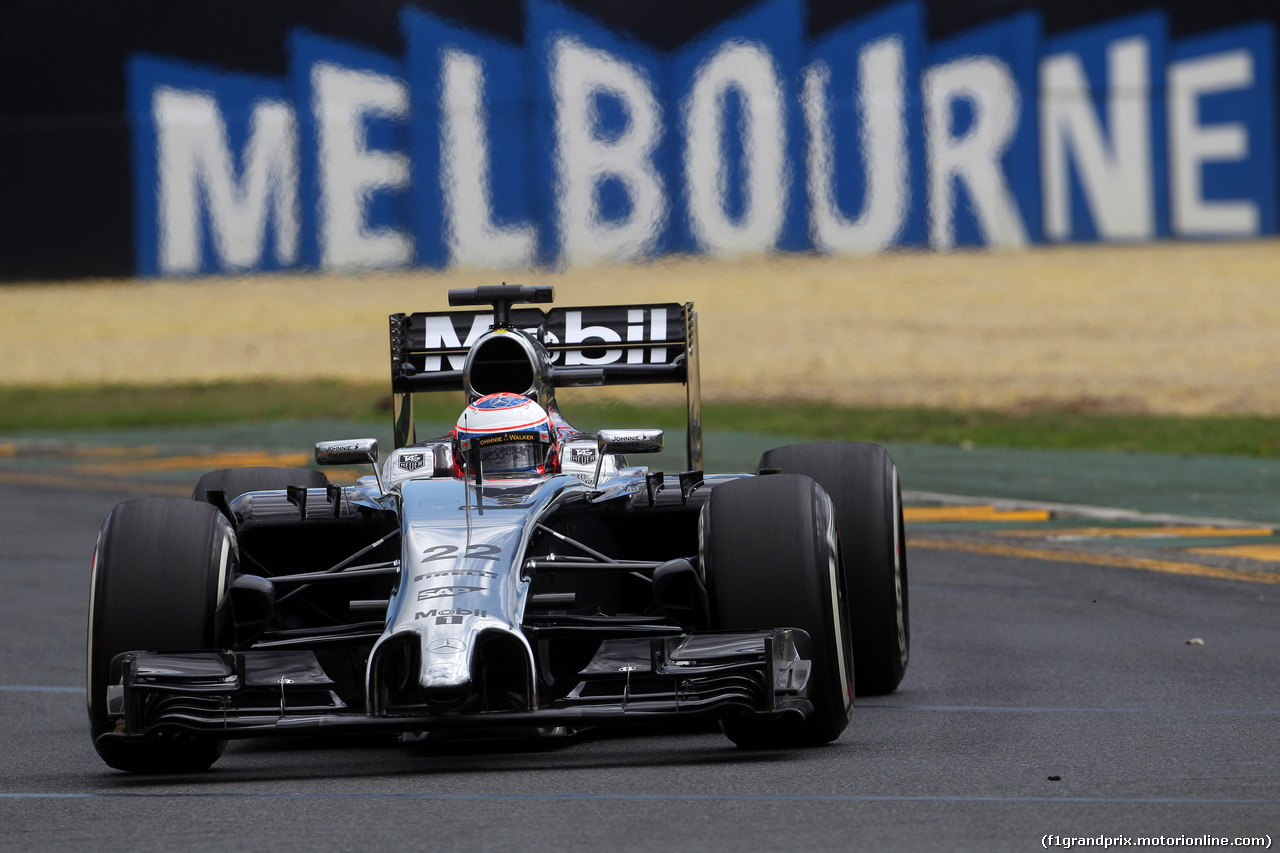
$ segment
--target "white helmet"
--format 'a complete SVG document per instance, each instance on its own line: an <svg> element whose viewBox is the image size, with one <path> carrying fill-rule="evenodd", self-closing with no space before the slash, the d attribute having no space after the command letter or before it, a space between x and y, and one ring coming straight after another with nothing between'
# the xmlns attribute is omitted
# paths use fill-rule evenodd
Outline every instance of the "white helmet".
<svg viewBox="0 0 1280 853"><path fill-rule="evenodd" d="M473 471L476 461L484 474L518 473L544 473L552 456L553 436L546 411L531 399L519 394L501 392L488 395L470 404L458 419L455 431L455 464L460 474L464 465Z"/></svg>

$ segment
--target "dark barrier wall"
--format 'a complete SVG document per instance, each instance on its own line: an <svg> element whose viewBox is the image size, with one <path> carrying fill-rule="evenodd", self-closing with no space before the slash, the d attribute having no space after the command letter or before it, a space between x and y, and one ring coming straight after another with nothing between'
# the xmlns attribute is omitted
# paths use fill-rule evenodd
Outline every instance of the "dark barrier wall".
<svg viewBox="0 0 1280 853"><path fill-rule="evenodd" d="M796 0L442 0L438 2L168 0L10 1L0 10L0 279L203 274L238 271L470 265L510 269L687 252L719 254L772 251L867 252L897 246L1018 246L1032 243L1252 237L1277 229L1275 28L1280 5L1232 0L1151 6L1122 0L1029 3Z"/></svg>

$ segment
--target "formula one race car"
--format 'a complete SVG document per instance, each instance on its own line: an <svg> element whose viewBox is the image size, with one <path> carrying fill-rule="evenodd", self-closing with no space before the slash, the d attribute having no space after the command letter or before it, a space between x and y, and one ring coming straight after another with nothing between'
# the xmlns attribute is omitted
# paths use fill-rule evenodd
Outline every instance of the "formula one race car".
<svg viewBox="0 0 1280 853"><path fill-rule="evenodd" d="M379 466L376 439L317 443L317 464L373 464L373 474L341 487L311 468L247 468L213 471L200 478L192 499L145 499L122 502L106 517L94 555L88 623L88 708L93 745L109 766L134 772L205 770L235 738L387 732L408 738L556 734L590 727L716 720L730 740L742 747L816 746L836 739L849 722L854 695L893 692L909 660L907 577L898 477L883 447L860 442L787 446L764 453L756 474L708 474L702 468L696 315L691 303L559 309L512 308L552 300L552 287L498 286L450 291L449 304L492 307L390 317L395 448ZM671 475L632 465L633 457L663 449L663 433L654 429L578 431L561 414L554 395L558 387L681 381L688 389L687 471ZM419 441L413 417L413 393L462 388L468 404L449 436Z"/></svg>

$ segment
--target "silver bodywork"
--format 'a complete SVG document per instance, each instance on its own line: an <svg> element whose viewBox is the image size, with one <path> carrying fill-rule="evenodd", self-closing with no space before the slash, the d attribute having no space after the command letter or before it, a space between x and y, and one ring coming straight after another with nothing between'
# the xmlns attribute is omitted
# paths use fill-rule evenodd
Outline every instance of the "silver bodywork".
<svg viewBox="0 0 1280 853"><path fill-rule="evenodd" d="M506 479L481 482L438 479L408 479L395 486L402 513L402 578L387 614L387 630L371 653L369 675L372 683L380 651L386 643L412 635L420 650L420 684L425 690L464 689L470 684L479 636L487 632L505 633L523 648L527 656L529 711L537 705L534 653L521 630L531 579L520 570L527 546L541 517L565 500L589 491L587 484L567 474L535 479ZM369 683L372 704L379 694L374 684ZM383 710L371 704L371 713Z"/></svg>
<svg viewBox="0 0 1280 853"><path fill-rule="evenodd" d="M583 439L565 444L565 470L559 474L526 477L510 475L487 479L423 476L420 463L403 461L420 453L429 458L443 459L449 444L443 441L396 450L388 457L379 483L387 483L388 494L376 495L379 486L365 478L366 499L381 505L396 504L402 527L401 579L387 610L387 628L370 655L367 680L371 714L384 712L377 700L381 693L375 681L379 656L384 646L410 637L419 650L419 685L425 690L466 690L471 683L478 640L489 632L504 634L524 650L530 677L526 686L530 711L538 705L535 655L522 629L532 577L523 569L527 547L542 519L566 502L623 498L644 488L647 468L626 466L625 456L610 453L600 440Z"/></svg>

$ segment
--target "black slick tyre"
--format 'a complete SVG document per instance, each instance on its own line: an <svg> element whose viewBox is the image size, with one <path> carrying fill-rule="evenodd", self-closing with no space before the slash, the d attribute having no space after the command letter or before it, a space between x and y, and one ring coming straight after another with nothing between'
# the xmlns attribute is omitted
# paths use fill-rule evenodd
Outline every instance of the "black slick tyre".
<svg viewBox="0 0 1280 853"><path fill-rule="evenodd" d="M120 770L149 773L195 772L207 769L222 753L225 742L176 734L143 742L126 742L99 736L115 730L120 721L108 702L113 685L119 685L122 672L112 664L115 656L127 651L218 649L228 645L231 628L228 609L223 603L237 564L237 545L230 525L213 505L178 499L144 499L121 502L108 516L100 532L92 566L87 645L87 691L90 732L99 755L110 766Z"/></svg>
<svg viewBox="0 0 1280 853"><path fill-rule="evenodd" d="M902 680L908 664L910 644L907 559L904 535L900 488L895 466L886 450L881 445L859 442L831 442L787 446L765 452L760 461L761 470L772 469L812 477L824 488L835 504L847 598L851 607L857 695L881 695L893 692Z"/></svg>
<svg viewBox="0 0 1280 853"><path fill-rule="evenodd" d="M263 466L221 469L208 472L199 479L191 497L195 501L208 502L207 491L224 490L228 502L247 492L284 489L290 486L299 486L307 488L324 488L330 482L324 472L298 467L280 467Z"/></svg>
<svg viewBox="0 0 1280 853"><path fill-rule="evenodd" d="M719 630L803 629L810 636L811 646L800 653L812 661L808 692L814 712L802 721L786 718L772 720L743 716L727 716L720 721L724 732L735 744L753 749L819 745L837 739L847 725L853 702L852 648L841 590L832 503L820 486L809 477L783 475L736 480L716 486L700 516L700 561L706 576L712 627Z"/></svg>

